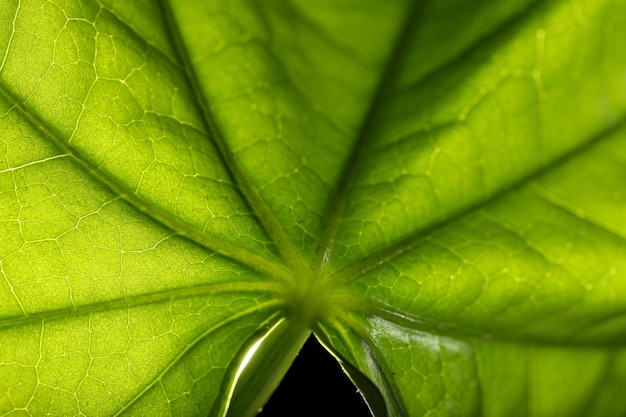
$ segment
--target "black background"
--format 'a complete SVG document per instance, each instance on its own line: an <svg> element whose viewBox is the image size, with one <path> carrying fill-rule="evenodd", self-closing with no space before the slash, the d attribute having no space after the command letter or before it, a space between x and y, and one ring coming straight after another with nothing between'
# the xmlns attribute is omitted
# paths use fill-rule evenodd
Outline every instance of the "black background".
<svg viewBox="0 0 626 417"><path fill-rule="evenodd" d="M258 417L296 417L300 416L339 417L372 417L367 406L355 387L333 357L311 336L306 343L283 380Z"/></svg>

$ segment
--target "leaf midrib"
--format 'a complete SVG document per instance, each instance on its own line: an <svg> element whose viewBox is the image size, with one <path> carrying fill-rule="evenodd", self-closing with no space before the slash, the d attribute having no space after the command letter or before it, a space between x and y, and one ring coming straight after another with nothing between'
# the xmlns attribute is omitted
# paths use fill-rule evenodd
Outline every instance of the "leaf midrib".
<svg viewBox="0 0 626 417"><path fill-rule="evenodd" d="M202 118L202 123L216 147L224 167L233 179L244 200L256 216L261 226L268 234L277 247L286 265L297 275L303 274L306 270L300 255L291 241L284 229L247 178L228 146L226 139L215 118L203 89L193 66L190 54L184 43L181 31L174 17L174 12L168 0L158 0L159 4L165 17L169 36L183 68L192 91L197 92L193 96L194 103ZM291 281L291 274L282 274L281 278L286 281Z"/></svg>
<svg viewBox="0 0 626 417"><path fill-rule="evenodd" d="M22 116L33 126L45 135L59 150L62 154L71 155L76 163L87 172L98 182L110 190L117 198L121 197L128 202L136 210L167 229L172 231L174 235L179 235L188 239L209 251L220 254L267 276L282 278L290 274L283 266L222 239L217 238L194 228L179 220L168 212L154 205L132 192L114 177L97 166L80 152L66 142L58 131L44 122L36 113L22 103L20 99L4 83L0 78L0 94L10 103L21 112Z"/></svg>
<svg viewBox="0 0 626 417"><path fill-rule="evenodd" d="M170 300L178 300L210 296L230 294L261 294L266 295L270 294L283 295L283 287L277 283L249 282L234 282L206 284L173 289L109 300L101 302L82 305L72 308L63 308L56 310L50 310L25 316L19 316L0 319L0 329L46 320L61 319L69 317L88 315L89 314L134 307L141 307L166 302ZM274 301L278 304L282 304L283 296L277 296Z"/></svg>
<svg viewBox="0 0 626 417"><path fill-rule="evenodd" d="M617 121L604 129L586 142L555 159L546 165L531 172L517 181L493 193L489 198L477 201L461 209L455 213L442 220L403 238L394 244L378 250L366 257L350 264L332 274L335 279L342 282L349 281L419 245L434 234L491 204L517 191L553 171L557 170L562 166L579 157L592 148L609 139L613 134L626 126L626 113ZM595 225L610 234L617 235L614 231L605 228L597 222Z"/></svg>
<svg viewBox="0 0 626 417"><path fill-rule="evenodd" d="M358 135L349 158L344 165L337 190L328 207L325 218L329 219L321 236L319 248L314 264L323 266L330 260L330 253L334 244L334 238L348 199L350 187L354 181L359 161L367 140L367 134L374 120L383 97L393 91L386 88L394 81L394 75L402 64L403 52L405 48L405 41L416 28L421 3L415 0L408 12L403 26L399 31L393 50L389 57L381 78L377 86L372 100L358 131ZM488 32L480 36L448 60L442 62L423 75L410 86L404 86L403 89L414 88L425 83L442 71L469 57L476 49L495 38L503 31L507 31L530 15L539 7L546 3L541 0L535 0L519 11L498 24ZM350 269L355 265L366 261L370 258L374 259L373 263L379 262L377 253L384 252L392 248L399 250L403 243L398 243L345 266L329 275L336 277L344 270ZM449 223L445 219L443 223L437 223L427 230L437 229L439 225Z"/></svg>
<svg viewBox="0 0 626 417"><path fill-rule="evenodd" d="M319 247L313 263L319 270L323 270L330 259L334 244L334 238L338 228L340 219L344 213L350 189L357 171L357 167L363 151L365 143L368 137L368 132L378 110L382 103L382 98L388 87L392 82L400 64L410 34L414 29L421 4L419 1L413 1L406 15L405 20L398 31L391 52L388 57L381 76L374 90L370 104L361 123L349 157L345 162L339 178L338 185L334 194L331 198L325 216L327 220L319 240Z"/></svg>

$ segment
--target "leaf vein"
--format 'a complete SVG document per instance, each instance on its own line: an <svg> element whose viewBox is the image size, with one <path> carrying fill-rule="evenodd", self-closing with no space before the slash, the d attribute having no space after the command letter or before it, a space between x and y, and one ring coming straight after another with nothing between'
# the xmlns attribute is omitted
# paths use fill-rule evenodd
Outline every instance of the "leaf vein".
<svg viewBox="0 0 626 417"><path fill-rule="evenodd" d="M620 230L603 221L599 218L593 216L588 212L580 208L561 198L536 182L532 182L532 188L536 195L554 207L568 214L572 215L586 223L592 226L600 229L618 238L622 241L626 242L626 235Z"/></svg>
<svg viewBox="0 0 626 417"><path fill-rule="evenodd" d="M33 112L27 107L21 104L20 101L6 85L0 81L0 94L17 109L19 109L22 116L49 138L57 147L63 155L71 155L78 165L86 171L97 181L127 201L136 209L144 215L166 228L213 252L218 253L239 263L249 267L268 276L283 277L290 275L282 266L238 246L195 229L174 217L170 213L151 204L129 190L115 178L99 168L69 144L63 140L56 130L45 123Z"/></svg>
<svg viewBox="0 0 626 417"><path fill-rule="evenodd" d="M470 215L475 213L517 191L534 183L535 180L557 169L596 145L601 143L617 130L626 126L626 114L616 122L604 128L588 141L562 155L544 166L538 168L516 182L495 192L490 196L470 204L449 216L422 229L418 230L393 244L377 251L368 256L356 261L333 273L334 279L338 281L346 281L354 278L420 245L423 241L444 228Z"/></svg>
<svg viewBox="0 0 626 417"><path fill-rule="evenodd" d="M183 41L180 29L174 18L173 10L168 0L159 0L159 4L164 12L172 41L179 53L179 58L183 64L188 82L197 93L194 97L196 105L200 111L207 131L212 133L211 138L216 146L225 168L233 178L242 196L259 220L262 226L273 239L287 264L294 270L302 271L302 261L294 246L282 226L254 188L244 173L229 147L209 105L206 95L202 93L201 85L192 65L192 59ZM289 279L289 274L280 274L284 278Z"/></svg>

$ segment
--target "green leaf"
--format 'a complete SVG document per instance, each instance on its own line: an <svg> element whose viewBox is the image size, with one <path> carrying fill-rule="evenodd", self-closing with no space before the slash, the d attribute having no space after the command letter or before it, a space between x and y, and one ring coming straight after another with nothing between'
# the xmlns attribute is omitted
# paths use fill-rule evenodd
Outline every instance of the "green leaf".
<svg viewBox="0 0 626 417"><path fill-rule="evenodd" d="M359 387L376 416L624 416L626 405L626 81L626 3L618 0L411 1L355 0L188 1L184 0L4 0L0 6L0 415L171 415L252 416L265 402L312 331Z"/></svg>

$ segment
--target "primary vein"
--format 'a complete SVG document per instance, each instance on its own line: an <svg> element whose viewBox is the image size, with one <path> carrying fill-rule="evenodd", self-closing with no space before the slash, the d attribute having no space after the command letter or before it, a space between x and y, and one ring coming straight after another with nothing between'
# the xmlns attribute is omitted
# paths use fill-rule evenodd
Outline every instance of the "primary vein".
<svg viewBox="0 0 626 417"><path fill-rule="evenodd" d="M563 165L609 137L614 132L626 126L626 115L616 123L604 129L587 142L554 160L550 163L531 172L516 182L502 189L485 199L474 202L438 222L434 223L423 229L418 230L395 243L385 248L379 250L366 257L352 263L330 275L338 282L345 282L365 273L418 246L438 231L461 220L467 216L528 185L538 178ZM603 228L612 233L610 228Z"/></svg>
<svg viewBox="0 0 626 417"><path fill-rule="evenodd" d="M274 242L287 265L296 272L300 273L304 270L302 261L292 242L281 225L242 170L227 142L215 118L193 67L190 55L185 45L179 28L175 20L172 8L168 0L160 0L160 4L164 11L172 41L183 65L188 82L197 93L194 98L202 116L206 130L211 133L211 138L216 146L225 168L233 178L242 196L252 210ZM290 279L290 275L285 278Z"/></svg>
<svg viewBox="0 0 626 417"><path fill-rule="evenodd" d="M154 221L178 235L182 236L207 249L234 260L239 263L247 266L270 277L284 277L290 274L284 267L247 250L193 228L187 224L177 219L169 213L150 203L129 190L114 177L99 168L85 156L68 144L54 128L49 126L36 114L20 101L20 99L0 80L0 95L15 108L19 110L23 117L52 141L63 154L71 155L76 162L99 182L107 187L116 195L120 196L125 200L129 202L131 206Z"/></svg>
<svg viewBox="0 0 626 417"><path fill-rule="evenodd" d="M315 268L323 269L327 263L333 248L335 235L339 221L344 212L350 187L356 174L358 164L370 129L381 104L382 98L393 81L405 49L408 36L414 29L419 9L420 2L414 1L408 12L404 24L396 35L396 40L372 97L369 107L362 122L352 149L351 156L345 162L336 192L332 197L325 216L327 220L320 238L318 252L314 260Z"/></svg>
<svg viewBox="0 0 626 417"><path fill-rule="evenodd" d="M274 283L228 282L162 291L157 293L153 293L106 301L95 304L90 304L73 308L56 310L25 316L20 316L2 319L0 321L0 329L28 323L65 318L69 316L78 316L101 312L156 304L176 299L195 298L208 295L242 293L269 293L280 294L282 290L281 286Z"/></svg>

